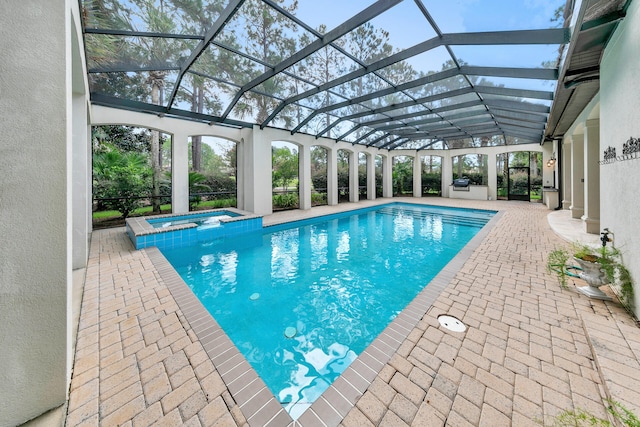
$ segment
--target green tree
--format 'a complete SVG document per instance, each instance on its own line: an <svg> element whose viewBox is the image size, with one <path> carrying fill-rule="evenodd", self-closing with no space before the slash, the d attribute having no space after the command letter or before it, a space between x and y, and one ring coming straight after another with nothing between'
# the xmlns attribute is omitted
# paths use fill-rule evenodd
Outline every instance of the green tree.
<svg viewBox="0 0 640 427"><path fill-rule="evenodd" d="M397 51L390 43L389 32L368 22L349 33L345 38L345 49L351 53L361 63L365 66L390 56ZM390 85L397 85L417 78L418 74L405 60L388 66L374 73L370 73L350 81L346 84L338 87L338 91L347 98L355 98L385 89ZM367 101L368 108L377 108L399 103L407 99L403 94L390 94ZM356 130L353 135L356 139L368 133L370 129L362 127ZM358 113L362 111L361 107L357 104L346 108L350 114ZM359 69L360 65L352 62L349 71Z"/></svg>
<svg viewBox="0 0 640 427"><path fill-rule="evenodd" d="M345 67L345 56L332 46L326 46L314 54L306 58L294 66L297 74L314 83L320 85L331 81L344 73ZM314 119L308 126L313 129L317 134L322 129L330 125L332 115L328 112ZM319 107L325 107L331 104L331 97L328 90L312 97L314 104ZM296 123L301 122L304 118L300 106L296 104ZM300 39L300 44L305 45L310 43L312 39L308 34L303 34ZM338 47L343 47L344 43L344 39L340 38L332 44ZM325 34L327 30L326 25L320 25L317 30L320 34ZM293 83L296 84L292 91L296 94L300 93L300 89L297 85L299 82L296 78ZM331 131L324 136L331 137Z"/></svg>
<svg viewBox="0 0 640 427"><path fill-rule="evenodd" d="M218 0L203 2L203 0L170 0L176 10L180 11L178 23L181 32L189 34L204 34L217 19L224 8L225 2ZM177 93L177 99L190 103L192 112L199 113L207 112L214 114L219 114L223 108L219 92L211 90L213 85L210 80L199 74L188 73L180 87ZM219 69L229 62L230 56L226 55L216 61L212 55L208 53L201 56L198 60L197 68L211 76L219 76ZM202 136L197 135L192 137L191 151L192 167L194 171L203 172L204 168L203 161L203 151ZM232 44L227 37L226 43ZM223 62L218 60L224 58Z"/></svg>
<svg viewBox="0 0 640 427"><path fill-rule="evenodd" d="M263 2L246 2L238 12L243 23L243 28L237 30L247 37L244 44L244 50L251 56L271 65L276 65L294 53L297 49L297 39L291 35L298 30L297 26L290 20ZM264 82L253 90L246 92L235 106L236 113L240 116L250 115L256 123L262 123L279 102L273 95L279 95L288 94L289 88L283 75L277 75ZM234 70L234 74L242 73L242 84L271 69L266 65L261 65L253 61L247 61L242 64L243 68ZM284 0L273 0L289 13L295 13L298 6L297 0L287 6ZM291 120L283 115L285 121Z"/></svg>
<svg viewBox="0 0 640 427"><path fill-rule="evenodd" d="M181 63L183 53L190 50L193 42L182 39L175 39L159 37L138 37L135 44L131 44L132 58L137 65L149 68L146 80L149 90L147 101L155 105L165 105L164 91L168 72L164 69L168 65L176 66ZM128 21L130 29L142 27L150 32L163 33L176 33L180 31L174 18L179 12L169 0L130 0L129 7L120 9L120 15L123 20ZM161 201L162 161L161 136L159 131L151 130L151 147L150 152L152 173L152 205L154 213L159 213Z"/></svg>
<svg viewBox="0 0 640 427"><path fill-rule="evenodd" d="M392 174L394 193L394 195L401 196L406 193L413 191L413 158L406 156L396 156L394 158Z"/></svg>
<svg viewBox="0 0 640 427"><path fill-rule="evenodd" d="M136 63L137 48L126 42L123 37L111 35L85 34L85 48L87 52L87 67L91 70L95 69L104 70L121 66L130 67ZM145 99L147 92L143 73L134 73L92 72L89 76L89 83L93 92L104 93L124 99ZM130 18L130 11L117 1L111 0L84 0L82 17L87 28L126 30L133 30Z"/></svg>
<svg viewBox="0 0 640 427"><path fill-rule="evenodd" d="M350 159L348 151L341 149L337 151L337 170L338 186L341 195L345 196L349 196L349 182L350 172L349 163Z"/></svg>
<svg viewBox="0 0 640 427"><path fill-rule="evenodd" d="M219 175L226 173L226 164L225 160L222 156L217 154L211 146L205 143L201 147L201 163L202 165L200 171L208 174ZM194 163L193 170L197 170Z"/></svg>
<svg viewBox="0 0 640 427"><path fill-rule="evenodd" d="M288 185L298 174L298 153L294 148L293 153L288 147L274 148L272 150L272 185L274 188L280 186L286 190L288 189Z"/></svg>
<svg viewBox="0 0 640 427"><path fill-rule="evenodd" d="M310 150L311 160L310 158L311 168L311 175L324 174L326 177L327 169L327 151L324 147L316 146L312 146Z"/></svg>
<svg viewBox="0 0 640 427"><path fill-rule="evenodd" d="M108 209L112 209L120 212L123 218L127 218L133 211L141 206L142 202L140 198L143 194L148 194L150 170L146 156L135 152L124 152L113 146L105 145L104 150L93 154L93 189L94 197L102 199L102 204Z"/></svg>
<svg viewBox="0 0 640 427"><path fill-rule="evenodd" d="M327 151L324 147L316 146L312 146L310 150L311 157L310 161L311 167L311 179L314 192L326 195L327 189L327 159L328 155ZM326 196L325 198L325 204L326 202Z"/></svg>
<svg viewBox="0 0 640 427"><path fill-rule="evenodd" d="M92 127L91 134L93 149L97 151L103 151L106 144L117 148L122 151L128 152L149 153L151 138L149 130L129 126L117 125L103 125Z"/></svg>
<svg viewBox="0 0 640 427"><path fill-rule="evenodd" d="M210 191L210 187L206 184L207 178L206 176L200 173L193 171L189 171L188 175L189 197L189 204L190 210L195 210L198 204L202 201L202 197L199 193ZM172 172L169 171L165 172L166 181L170 186L171 180L171 173Z"/></svg>
<svg viewBox="0 0 640 427"><path fill-rule="evenodd" d="M235 178L237 175L237 151L238 147L235 143L224 150L223 156L225 164L229 171L229 175Z"/></svg>

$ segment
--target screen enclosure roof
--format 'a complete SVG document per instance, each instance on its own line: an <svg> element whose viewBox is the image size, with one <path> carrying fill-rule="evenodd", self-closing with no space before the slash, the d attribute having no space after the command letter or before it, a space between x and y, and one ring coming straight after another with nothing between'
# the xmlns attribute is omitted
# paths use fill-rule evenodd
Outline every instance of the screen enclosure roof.
<svg viewBox="0 0 640 427"><path fill-rule="evenodd" d="M585 0L574 6L572 0L550 0L546 2L505 2L500 0L473 2L446 2L435 0L80 0L91 102L96 104L235 127L270 127L384 149L436 149L541 142L561 136L573 111L590 102L598 75L601 52L627 7L624 1ZM582 86L591 90L578 97ZM535 9L531 3L548 3Z"/></svg>

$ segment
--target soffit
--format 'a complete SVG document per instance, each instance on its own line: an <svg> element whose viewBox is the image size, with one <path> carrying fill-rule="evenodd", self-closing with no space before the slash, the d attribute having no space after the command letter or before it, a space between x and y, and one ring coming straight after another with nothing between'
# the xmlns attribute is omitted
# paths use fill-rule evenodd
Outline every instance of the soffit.
<svg viewBox="0 0 640 427"><path fill-rule="evenodd" d="M574 18L574 27L573 34L570 42L566 47L565 57L560 69L560 80L556 89L554 102L552 106L545 132L545 140L560 139L572 125L584 109L599 91L600 65L604 49L620 21L624 18L630 0L585 0L579 9L574 10L575 17L570 15L565 18L568 26Z"/></svg>

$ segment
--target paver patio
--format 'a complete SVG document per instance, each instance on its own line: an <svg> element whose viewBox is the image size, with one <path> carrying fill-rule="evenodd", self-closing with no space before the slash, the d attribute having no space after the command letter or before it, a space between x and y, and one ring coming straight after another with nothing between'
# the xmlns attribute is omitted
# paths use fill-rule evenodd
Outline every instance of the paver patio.
<svg viewBox="0 0 640 427"><path fill-rule="evenodd" d="M340 387L332 387L292 425L397 426L538 426L564 410L581 408L597 416L606 417L606 398L613 398L640 415L640 328L618 302L593 301L575 291L573 283L565 290L545 270L547 253L565 242L548 227L546 206L536 203L439 199L405 199L411 202L501 210L502 216L464 263L414 327L409 329L390 359L377 370L374 362L363 357L358 364L373 366L369 375L342 376ZM278 416L262 419L257 414L274 398L265 388L247 395L251 385L230 384L229 377L245 363L233 356L225 367L225 347L216 358L199 320L184 314L184 298L166 280L172 274L157 261L159 251L135 250L122 228L93 232L86 276L67 419L67 426L106 426L189 425L193 426L288 425L287 417ZM350 204L313 209L305 212L291 211L264 217L265 224L357 206ZM440 328L437 315L450 314L462 320L469 328L461 334Z"/></svg>

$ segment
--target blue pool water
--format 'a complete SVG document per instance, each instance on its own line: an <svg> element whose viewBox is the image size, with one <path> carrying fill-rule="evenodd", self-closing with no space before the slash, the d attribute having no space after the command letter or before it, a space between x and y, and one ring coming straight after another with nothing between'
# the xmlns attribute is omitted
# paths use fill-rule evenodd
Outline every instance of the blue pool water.
<svg viewBox="0 0 640 427"><path fill-rule="evenodd" d="M210 213L199 215L174 216L170 217L154 219L147 219L147 222L152 225L153 228L164 228L172 226L194 223L200 227L216 227L220 226L220 220L235 217L240 215L231 212L223 211L214 213Z"/></svg>
<svg viewBox="0 0 640 427"><path fill-rule="evenodd" d="M216 241L174 250L163 250L165 256L294 418L317 398L488 221L495 212L455 209L409 204L392 204L353 212L267 228L260 232L247 234L229 241Z"/></svg>

